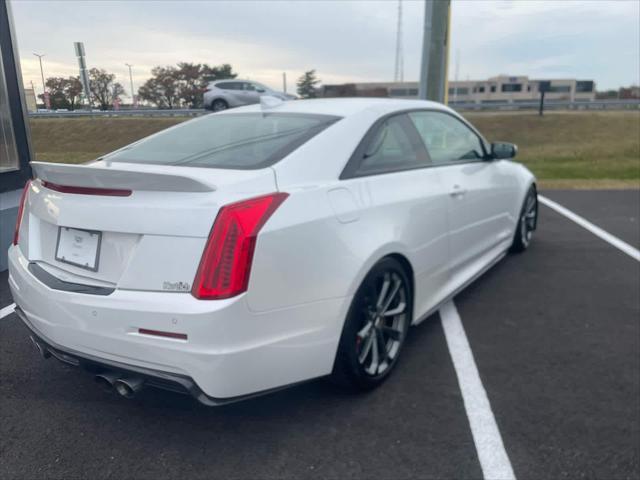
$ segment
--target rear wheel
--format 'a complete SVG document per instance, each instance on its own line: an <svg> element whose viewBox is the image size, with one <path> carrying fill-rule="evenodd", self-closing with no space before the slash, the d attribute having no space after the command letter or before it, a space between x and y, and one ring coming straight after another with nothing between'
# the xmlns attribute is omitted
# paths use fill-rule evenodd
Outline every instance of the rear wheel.
<svg viewBox="0 0 640 480"><path fill-rule="evenodd" d="M411 320L412 298L409 280L404 268L397 260L387 257L379 262L369 273L356 293L343 329L332 377L341 385L358 390L367 390L376 387L386 379L396 364L405 340Z"/></svg>
<svg viewBox="0 0 640 480"><path fill-rule="evenodd" d="M533 232L536 228L537 224L538 208L537 193L533 185L529 190L523 204L518 222L511 249L512 252L522 252L528 248L532 239Z"/></svg>
<svg viewBox="0 0 640 480"><path fill-rule="evenodd" d="M225 110L229 108L228 104L225 100L219 99L217 99L212 102L211 106L211 110L215 112Z"/></svg>

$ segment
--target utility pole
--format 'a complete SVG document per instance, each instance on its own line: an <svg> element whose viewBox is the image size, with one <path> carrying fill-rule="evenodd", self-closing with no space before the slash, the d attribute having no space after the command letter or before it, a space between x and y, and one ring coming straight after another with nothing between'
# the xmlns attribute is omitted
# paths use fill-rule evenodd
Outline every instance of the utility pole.
<svg viewBox="0 0 640 480"><path fill-rule="evenodd" d="M404 76L403 69L404 71L403 54L402 31L402 0L398 0L397 34L396 41L395 67L394 76L394 81L403 83Z"/></svg>
<svg viewBox="0 0 640 480"><path fill-rule="evenodd" d="M129 68L130 84L132 101L132 105L133 107L137 107L137 101L136 96L134 92L134 89L132 75L132 67L134 66L127 63L124 64Z"/></svg>
<svg viewBox="0 0 640 480"><path fill-rule="evenodd" d="M48 110L50 107L50 103L49 98L46 91L45 85L45 81L43 71L42 57L46 56L44 55L46 54L42 54L32 53L39 58L40 69L41 71L41 76L43 92L43 100L45 104L45 106Z"/></svg>
<svg viewBox="0 0 640 480"><path fill-rule="evenodd" d="M419 87L419 98L445 103L447 98L448 90L447 74L449 41L450 0L425 0L425 11L424 18L422 58Z"/></svg>
<svg viewBox="0 0 640 480"><path fill-rule="evenodd" d="M459 71L460 55L460 51L458 48L456 51L456 56L455 75L454 79L455 83L453 93L453 102L457 102L458 88Z"/></svg>

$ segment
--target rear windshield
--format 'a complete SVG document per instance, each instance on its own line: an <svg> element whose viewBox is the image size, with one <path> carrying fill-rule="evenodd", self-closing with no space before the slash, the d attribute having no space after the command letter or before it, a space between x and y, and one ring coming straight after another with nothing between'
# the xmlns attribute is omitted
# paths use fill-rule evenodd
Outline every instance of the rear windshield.
<svg viewBox="0 0 640 480"><path fill-rule="evenodd" d="M116 162L137 163L235 169L258 169L274 164L339 119L340 117L324 115L289 113L230 113L219 115L210 115L188 122L142 140L102 158L107 161Z"/></svg>

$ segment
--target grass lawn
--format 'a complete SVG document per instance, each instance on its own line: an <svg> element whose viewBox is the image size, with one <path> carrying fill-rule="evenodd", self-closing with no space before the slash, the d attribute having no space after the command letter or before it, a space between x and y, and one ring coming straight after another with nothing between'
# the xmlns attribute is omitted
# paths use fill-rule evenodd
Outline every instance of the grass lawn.
<svg viewBox="0 0 640 480"><path fill-rule="evenodd" d="M32 142L36 160L50 162L79 163L91 160L151 134L186 120L188 117L169 117L103 118L80 117L78 118L32 118L30 122Z"/></svg>
<svg viewBox="0 0 640 480"><path fill-rule="evenodd" d="M640 187L640 111L625 112L551 112L542 117L531 113L467 113L467 117L489 140L515 142L519 148L517 160L527 165L536 175L543 186L563 188L601 188ZM69 118L31 119L31 129L36 159L42 161L78 163L92 159L160 130L176 124L187 119L182 117L160 118Z"/></svg>
<svg viewBox="0 0 640 480"><path fill-rule="evenodd" d="M503 140L518 144L519 149L517 160L527 165L543 183L549 186L602 186L606 188L612 186L640 186L640 111L622 112L567 112L549 113L542 117L535 114L468 114L467 118L491 141Z"/></svg>

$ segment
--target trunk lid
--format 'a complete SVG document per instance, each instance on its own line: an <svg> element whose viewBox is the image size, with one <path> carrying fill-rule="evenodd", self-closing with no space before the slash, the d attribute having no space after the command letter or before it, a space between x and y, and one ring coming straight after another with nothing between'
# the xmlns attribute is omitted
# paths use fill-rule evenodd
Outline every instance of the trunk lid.
<svg viewBox="0 0 640 480"><path fill-rule="evenodd" d="M126 289L160 291L188 291L194 278L207 238L220 207L231 202L277 191L273 169L237 170L98 162L90 165L69 165L32 162L36 178L31 185L20 234L20 247L27 258L60 279L68 282ZM62 261L59 253L79 246L73 244L74 229L100 233L99 245L88 249L89 255L96 249L96 271ZM107 189L130 190L130 196L117 196L103 194L69 193L67 188L57 190L58 186L86 189ZM77 232L76 240L80 241L81 232Z"/></svg>

